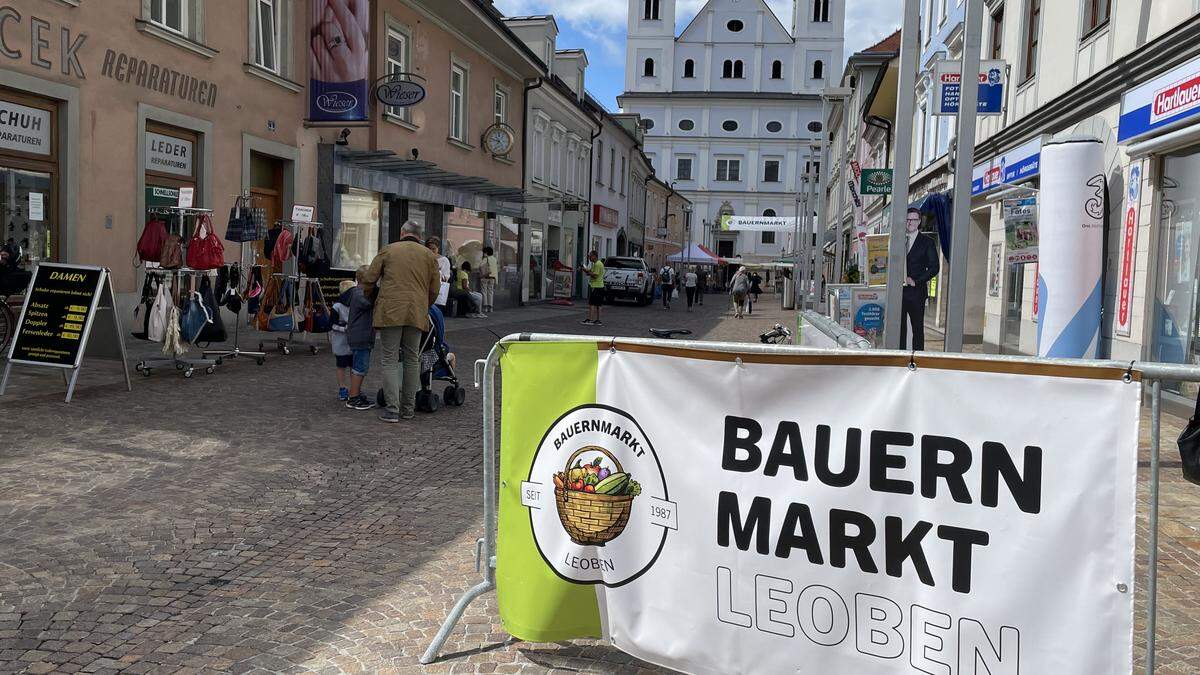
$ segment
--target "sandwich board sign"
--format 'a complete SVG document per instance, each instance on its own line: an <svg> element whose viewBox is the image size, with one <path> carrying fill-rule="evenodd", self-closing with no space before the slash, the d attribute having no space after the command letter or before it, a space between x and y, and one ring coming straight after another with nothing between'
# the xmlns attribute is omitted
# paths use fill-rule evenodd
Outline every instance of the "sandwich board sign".
<svg viewBox="0 0 1200 675"><path fill-rule="evenodd" d="M127 389L131 389L124 339L115 305L115 298L108 269L99 267L52 263L40 263L35 270L26 294L0 383L0 395L4 395L13 365L62 369L67 388L66 403L71 401L84 356L120 359Z"/></svg>

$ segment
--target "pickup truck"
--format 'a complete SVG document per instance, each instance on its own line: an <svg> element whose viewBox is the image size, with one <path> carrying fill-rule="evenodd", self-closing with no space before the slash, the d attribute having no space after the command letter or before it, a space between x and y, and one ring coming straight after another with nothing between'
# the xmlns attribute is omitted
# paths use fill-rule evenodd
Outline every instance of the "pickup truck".
<svg viewBox="0 0 1200 675"><path fill-rule="evenodd" d="M649 305L653 300L653 276L644 259L632 257L609 257L604 262L605 268L604 281L607 299L630 299L636 301L639 306Z"/></svg>

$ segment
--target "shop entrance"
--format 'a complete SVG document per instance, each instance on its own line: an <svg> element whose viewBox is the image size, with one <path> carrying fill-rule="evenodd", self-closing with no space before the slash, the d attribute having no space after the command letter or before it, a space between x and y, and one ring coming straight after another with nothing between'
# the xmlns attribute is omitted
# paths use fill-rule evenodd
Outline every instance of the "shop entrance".
<svg viewBox="0 0 1200 675"><path fill-rule="evenodd" d="M283 208L282 200L283 180L283 161L252 152L250 156L250 194L254 208L262 209L265 223L271 228L276 221L281 219ZM266 242L255 242L253 246L255 254L255 264L270 264L270 255L262 249Z"/></svg>
<svg viewBox="0 0 1200 675"><path fill-rule="evenodd" d="M1195 189L1200 183L1200 147L1190 149L1163 157L1160 182L1159 265L1156 282L1153 335L1155 360L1171 363L1197 363L1200 359L1197 338L1200 333L1200 314L1197 310L1198 295L1196 291L1198 260L1200 248L1200 194ZM1178 382L1163 382L1166 389L1190 396L1195 394L1195 384L1186 384L1186 391Z"/></svg>
<svg viewBox="0 0 1200 675"><path fill-rule="evenodd" d="M545 250L544 227L541 223L530 223L530 245L528 257L529 300L544 300L544 256Z"/></svg>
<svg viewBox="0 0 1200 675"><path fill-rule="evenodd" d="M1021 328L1025 277L1024 273L1025 265L1019 264L1007 265L1007 272L1004 284L1004 298L1001 343L1001 353L1008 354L1020 354L1020 348Z"/></svg>

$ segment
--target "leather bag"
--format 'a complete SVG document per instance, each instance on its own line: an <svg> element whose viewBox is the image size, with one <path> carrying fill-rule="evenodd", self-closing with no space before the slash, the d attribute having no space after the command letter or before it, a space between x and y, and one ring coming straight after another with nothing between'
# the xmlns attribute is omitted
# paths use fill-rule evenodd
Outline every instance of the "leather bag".
<svg viewBox="0 0 1200 675"><path fill-rule="evenodd" d="M195 229L187 249L187 264L189 268L197 270L210 270L219 268L224 265L224 246L213 230L211 218L207 213L197 218Z"/></svg>
<svg viewBox="0 0 1200 675"><path fill-rule="evenodd" d="M160 266L164 269L180 269L183 265L183 260L182 239L179 234L172 233L167 235L162 251L160 259Z"/></svg>
<svg viewBox="0 0 1200 675"><path fill-rule="evenodd" d="M168 235L164 221L155 218L147 222L137 244L137 255L141 263L161 263L161 258Z"/></svg>

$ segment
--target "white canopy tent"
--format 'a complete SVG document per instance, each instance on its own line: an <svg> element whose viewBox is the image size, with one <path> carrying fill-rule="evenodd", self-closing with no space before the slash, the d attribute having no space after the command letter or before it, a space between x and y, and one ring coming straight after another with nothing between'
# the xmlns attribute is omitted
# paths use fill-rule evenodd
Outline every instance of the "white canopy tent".
<svg viewBox="0 0 1200 675"><path fill-rule="evenodd" d="M717 266L721 260L700 244L692 243L689 247L680 252L671 255L667 257L667 262L674 263Z"/></svg>

